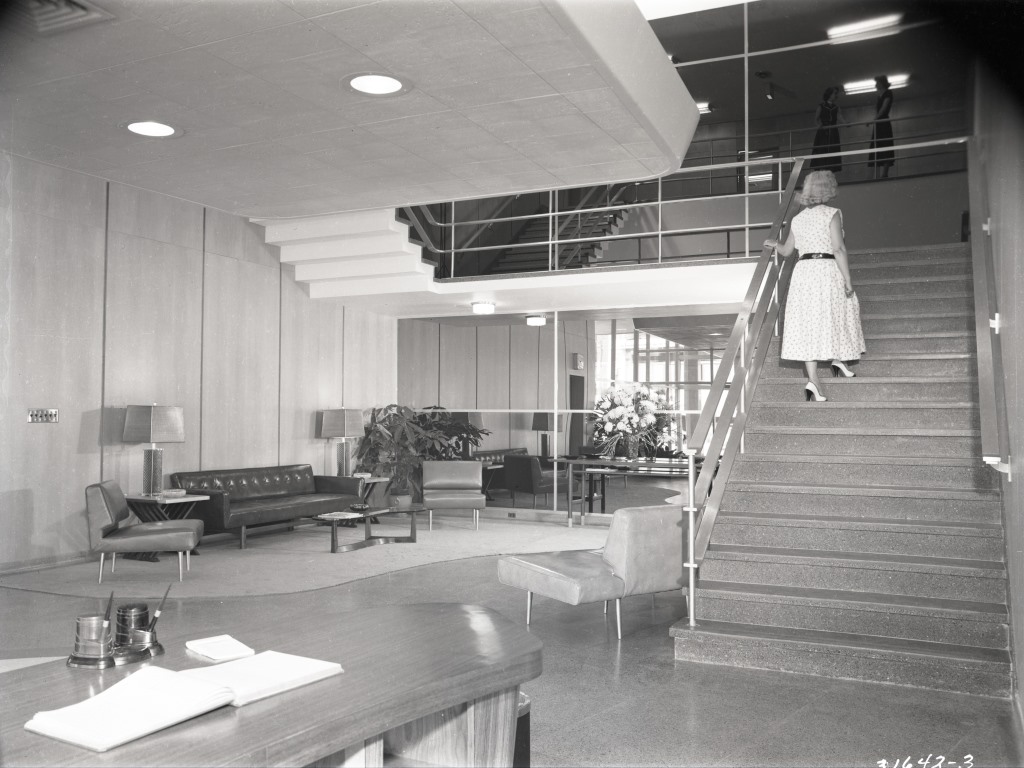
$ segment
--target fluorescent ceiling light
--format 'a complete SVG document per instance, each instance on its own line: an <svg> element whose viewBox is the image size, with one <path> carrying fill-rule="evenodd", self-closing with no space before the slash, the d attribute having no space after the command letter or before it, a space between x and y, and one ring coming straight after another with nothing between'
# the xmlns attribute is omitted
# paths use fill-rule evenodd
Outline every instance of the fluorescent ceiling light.
<svg viewBox="0 0 1024 768"><path fill-rule="evenodd" d="M391 76L376 74L363 74L354 76L349 80L349 84L354 90L371 95L387 95L396 93L402 90L404 86L401 81Z"/></svg>
<svg viewBox="0 0 1024 768"><path fill-rule="evenodd" d="M773 173L769 172L767 173L755 174L748 176L748 181L752 183L771 181Z"/></svg>
<svg viewBox="0 0 1024 768"><path fill-rule="evenodd" d="M526 324L529 326L537 326L537 327L546 325L546 317L537 315L531 315L526 317Z"/></svg>
<svg viewBox="0 0 1024 768"><path fill-rule="evenodd" d="M837 26L827 29L827 35L829 39L834 39L867 33L898 26L902 20L902 14L892 14L884 16Z"/></svg>
<svg viewBox="0 0 1024 768"><path fill-rule="evenodd" d="M168 137L173 136L178 132L171 126L161 123L153 121L138 121L130 123L126 126L129 131L141 135L149 137Z"/></svg>
<svg viewBox="0 0 1024 768"><path fill-rule="evenodd" d="M850 82L843 85L845 95L853 95L871 92L875 91L875 79L870 79ZM905 87L909 84L909 75L905 74L895 74L886 76L889 82L890 89L895 89Z"/></svg>
<svg viewBox="0 0 1024 768"><path fill-rule="evenodd" d="M709 114L713 111L709 102L695 102L700 114Z"/></svg>
<svg viewBox="0 0 1024 768"><path fill-rule="evenodd" d="M495 309L495 304L492 302L471 302L472 313L479 315L489 315L494 313Z"/></svg>
<svg viewBox="0 0 1024 768"><path fill-rule="evenodd" d="M648 21L661 18L699 12L754 1L752 0L635 0L636 4Z"/></svg>

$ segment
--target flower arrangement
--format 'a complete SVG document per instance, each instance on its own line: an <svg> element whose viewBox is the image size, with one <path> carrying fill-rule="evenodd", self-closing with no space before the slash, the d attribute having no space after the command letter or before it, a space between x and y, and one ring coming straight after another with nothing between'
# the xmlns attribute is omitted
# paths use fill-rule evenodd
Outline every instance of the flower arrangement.
<svg viewBox="0 0 1024 768"><path fill-rule="evenodd" d="M675 422L668 416L656 412L669 408L665 394L645 385L634 387L612 387L599 397L595 406L594 443L608 453L619 452L633 458L640 454L655 455L661 449L676 450L677 430Z"/></svg>

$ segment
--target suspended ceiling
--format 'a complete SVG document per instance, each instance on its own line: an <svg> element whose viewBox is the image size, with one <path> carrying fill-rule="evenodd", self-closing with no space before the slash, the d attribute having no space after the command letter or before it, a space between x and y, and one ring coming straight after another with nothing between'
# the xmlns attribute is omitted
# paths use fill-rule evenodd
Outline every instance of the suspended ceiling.
<svg viewBox="0 0 1024 768"><path fill-rule="evenodd" d="M651 177L678 168L697 123L696 107L633 0L154 0L89 0L100 18L88 24L43 34L34 29L34 10L71 0L16 0L0 31L0 148L39 161L182 198L235 214L269 218L315 215L337 211L398 206ZM408 90L396 96L370 98L347 87L347 75L382 71L406 82ZM177 138L158 139L135 136L121 126L135 120L159 120L185 132Z"/></svg>

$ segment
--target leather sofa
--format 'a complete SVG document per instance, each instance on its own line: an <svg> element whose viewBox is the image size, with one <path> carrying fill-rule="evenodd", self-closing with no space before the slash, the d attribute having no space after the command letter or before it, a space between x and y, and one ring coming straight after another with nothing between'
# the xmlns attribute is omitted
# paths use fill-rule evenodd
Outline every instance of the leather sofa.
<svg viewBox="0 0 1024 768"><path fill-rule="evenodd" d="M511 455L527 455L528 451L524 446L516 448L510 448L475 450L472 455L473 460L484 462L504 463L505 457ZM491 469L487 469L484 485L487 492L498 489L507 489L504 466Z"/></svg>
<svg viewBox="0 0 1024 768"><path fill-rule="evenodd" d="M352 504L361 502L362 479L348 477L314 476L311 466L306 464L255 468L193 471L173 473L170 479L173 487L210 496L210 500L197 503L191 516L203 520L207 532L237 532L240 537L240 548L246 548L247 527L286 522L344 509Z"/></svg>

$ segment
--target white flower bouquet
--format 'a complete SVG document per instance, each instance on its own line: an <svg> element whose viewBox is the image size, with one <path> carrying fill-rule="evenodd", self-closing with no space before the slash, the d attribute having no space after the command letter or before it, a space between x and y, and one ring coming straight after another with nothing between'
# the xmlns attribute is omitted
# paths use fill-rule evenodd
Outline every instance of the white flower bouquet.
<svg viewBox="0 0 1024 768"><path fill-rule="evenodd" d="M627 455L636 455L639 451L653 456L659 448L675 448L676 427L673 420L657 412L669 408L665 394L645 385L633 387L612 387L599 397L595 406L594 443L610 454L625 446Z"/></svg>

